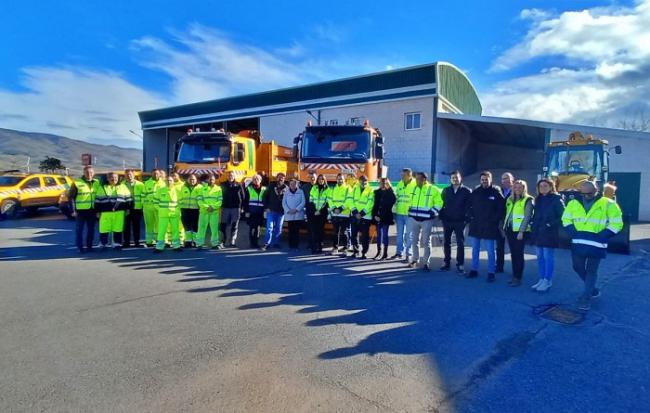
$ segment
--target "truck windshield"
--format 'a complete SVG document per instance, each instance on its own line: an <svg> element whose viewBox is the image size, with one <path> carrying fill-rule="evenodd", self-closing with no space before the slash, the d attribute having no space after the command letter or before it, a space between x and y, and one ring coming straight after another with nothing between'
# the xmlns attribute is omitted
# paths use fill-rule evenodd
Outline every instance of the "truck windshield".
<svg viewBox="0 0 650 413"><path fill-rule="evenodd" d="M190 163L201 163L226 162L230 161L231 143L224 141L219 142L199 141L191 142L183 142L179 149L177 162Z"/></svg>
<svg viewBox="0 0 650 413"><path fill-rule="evenodd" d="M574 174L586 174L592 176L600 177L600 173L602 170L603 152L602 148L595 146L588 147L584 146L578 147L560 147L550 148L549 153L549 171L557 173L561 175Z"/></svg>
<svg viewBox="0 0 650 413"><path fill-rule="evenodd" d="M333 128L329 129L314 131L307 131L303 139L302 158L317 159L332 159L355 160L365 161L371 157L370 148L370 132L365 130L342 128Z"/></svg>

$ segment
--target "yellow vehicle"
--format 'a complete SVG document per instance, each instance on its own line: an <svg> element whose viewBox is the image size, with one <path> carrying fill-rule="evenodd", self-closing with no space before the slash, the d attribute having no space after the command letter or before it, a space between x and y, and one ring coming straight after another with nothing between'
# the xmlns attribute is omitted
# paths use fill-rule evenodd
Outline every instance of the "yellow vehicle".
<svg viewBox="0 0 650 413"><path fill-rule="evenodd" d="M61 175L42 173L28 174L11 171L11 172L0 175L0 213L8 218L12 218L16 216L20 209L24 209L31 213L35 212L40 208L45 207L58 206L59 198L61 194L66 192L72 182L70 177Z"/></svg>
<svg viewBox="0 0 650 413"><path fill-rule="evenodd" d="M234 134L220 130L214 130L207 132L189 129L187 133L176 144L174 171L185 177L190 174L196 174L200 177L209 174L216 174L219 182L225 181L227 172L234 172L238 181L248 181L257 173L265 173L268 177L273 178L280 172L291 175L297 172L297 164L293 158L293 153L290 148L278 145L274 141L264 142L258 132L254 130L244 130Z"/></svg>
<svg viewBox="0 0 650 413"><path fill-rule="evenodd" d="M58 202L58 207L62 214L71 219L73 219L72 214L72 209L70 205L68 195L68 191L66 190L59 195ZM111 172L117 173L119 181L121 182L125 179L126 173L124 170L117 170L113 171L103 171L95 173L95 177L104 185L107 181L107 174ZM135 179L143 182L151 176L151 173L143 172L138 169L134 169Z"/></svg>
<svg viewBox="0 0 650 413"><path fill-rule="evenodd" d="M608 181L609 163L609 144L607 140L594 138L591 134L586 136L579 132L572 132L566 141L551 142L546 148L545 161L542 174L554 180L558 191L570 196L575 194L583 182L587 180L596 180L604 190L604 194L609 197L613 197L616 189L614 185ZM616 154L621 154L621 147L617 145L614 149Z"/></svg>
<svg viewBox="0 0 650 413"><path fill-rule="evenodd" d="M308 180L308 173L323 174L328 182L332 183L336 181L337 174L342 173L346 175L353 174L357 177L365 175L371 183L376 182L380 178L387 175L387 168L384 164L383 136L378 128L371 127L366 119L363 125L344 125L313 126L309 122L304 132L294 139L294 152L299 162L300 180L304 182Z"/></svg>

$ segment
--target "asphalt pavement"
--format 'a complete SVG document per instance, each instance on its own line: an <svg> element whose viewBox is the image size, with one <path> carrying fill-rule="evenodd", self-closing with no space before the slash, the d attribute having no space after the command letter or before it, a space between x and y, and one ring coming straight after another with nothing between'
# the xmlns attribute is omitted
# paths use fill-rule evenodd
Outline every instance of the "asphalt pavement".
<svg viewBox="0 0 650 413"><path fill-rule="evenodd" d="M601 267L602 296L587 314L575 311L574 302L582 284L572 271L567 251L558 252L554 287L546 294L535 293L527 287L536 281L534 256L527 255L525 284L518 288L508 287L509 273L498 275L495 284L487 284L484 268L479 279L465 279L452 272L422 272L393 261L374 262L282 249L263 252L244 248L215 251L152 254L151 250L136 249L79 255L73 245L73 223L54 214L0 222L0 411L187 412L561 412L575 411L604 412L650 411L650 300L650 258L646 253L650 232L648 225L635 227L633 256L610 255ZM435 247L434 269L440 266L441 247Z"/></svg>

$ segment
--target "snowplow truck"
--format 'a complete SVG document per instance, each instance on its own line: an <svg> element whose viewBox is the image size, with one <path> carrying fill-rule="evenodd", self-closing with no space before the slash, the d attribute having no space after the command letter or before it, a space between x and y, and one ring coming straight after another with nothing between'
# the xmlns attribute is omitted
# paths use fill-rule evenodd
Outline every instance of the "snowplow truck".
<svg viewBox="0 0 650 413"><path fill-rule="evenodd" d="M238 182L248 183L253 176L258 173L265 175L272 181L280 171L289 177L297 173L297 164L293 158L293 152L291 148L278 145L274 141L264 142L258 131L252 130L244 130L235 134L221 130L202 131L189 129L186 134L176 143L174 171L185 177L191 174L197 175L200 180L202 176L213 174L217 176L219 182L226 181L228 172L233 172Z"/></svg>

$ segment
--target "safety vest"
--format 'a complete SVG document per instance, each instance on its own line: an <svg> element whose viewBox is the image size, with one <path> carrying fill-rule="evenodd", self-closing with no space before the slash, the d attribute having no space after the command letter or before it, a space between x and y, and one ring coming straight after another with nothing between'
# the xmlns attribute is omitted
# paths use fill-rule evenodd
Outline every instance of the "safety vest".
<svg viewBox="0 0 650 413"><path fill-rule="evenodd" d="M515 203L513 200L514 196L509 196L506 201L506 208L505 223L507 223L512 213L512 232L518 232L525 217L525 210L527 203L533 201L533 197L527 194L526 197L518 199ZM530 220L527 227L525 230L527 232L531 231L531 224Z"/></svg>
<svg viewBox="0 0 650 413"><path fill-rule="evenodd" d="M605 230L608 230L615 234L622 230L624 225L623 223L622 212L618 204L613 200L606 197L601 197L595 201L587 213L581 202L575 199L570 201L565 209L562 218L562 222L564 227L574 226L579 233L572 239L572 243L585 245L602 249L606 249L609 245L596 235Z"/></svg>
<svg viewBox="0 0 650 413"><path fill-rule="evenodd" d="M221 186L217 184L213 186L207 185L203 187L199 195L197 200L198 206L202 212L206 212L208 207L212 207L214 209L220 209L222 205L223 199L223 194Z"/></svg>
<svg viewBox="0 0 650 413"><path fill-rule="evenodd" d="M341 212L337 214L332 211L332 216L341 217L348 217L350 216L352 200L352 194L349 187L345 183L341 185L337 185L330 189L330 199L328 200L330 209L341 208Z"/></svg>
<svg viewBox="0 0 650 413"><path fill-rule="evenodd" d="M192 187L188 184L184 184L180 190L180 207L183 209L199 209L198 202L199 197L200 197L204 187L202 184L198 184Z"/></svg>
<svg viewBox="0 0 650 413"><path fill-rule="evenodd" d="M315 208L317 211L323 208L323 207L329 200L331 196L331 190L328 186L324 190L320 191L318 185L314 185L310 191L310 202L314 204Z"/></svg>
<svg viewBox="0 0 650 413"><path fill-rule="evenodd" d="M430 183L426 183L421 187L416 185L412 191L411 200L411 204L408 213L409 217L420 219L433 219L439 212L443 205L443 201L440 189Z"/></svg>
<svg viewBox="0 0 650 413"><path fill-rule="evenodd" d="M94 204L97 191L101 185L98 180L94 179L90 182L88 182L84 179L75 180L75 185L77 189L77 193L75 199L76 210L88 210L94 208Z"/></svg>
<svg viewBox="0 0 650 413"><path fill-rule="evenodd" d="M154 207L156 206L155 199L155 194L158 189L165 186L163 179L155 180L154 178L150 178L144 183L143 200L143 206L145 207L149 206Z"/></svg>
<svg viewBox="0 0 650 413"><path fill-rule="evenodd" d="M395 209L395 213L399 215L408 215L411 204L411 198L413 193L413 189L417 186L416 179L412 179L408 184L404 184L403 180L400 180L395 189L396 198Z"/></svg>
<svg viewBox="0 0 650 413"><path fill-rule="evenodd" d="M374 190L370 186L366 186L363 190L360 185L358 185L354 188L352 200L352 205L353 211L356 210L358 214L363 212L363 219L372 220L372 211L374 204Z"/></svg>
<svg viewBox="0 0 650 413"><path fill-rule="evenodd" d="M248 185L247 189L249 196L249 208L253 207L254 208L263 208L263 203L262 199L264 194L266 190L266 186L260 186L259 194L252 185Z"/></svg>
<svg viewBox="0 0 650 413"><path fill-rule="evenodd" d="M176 189L180 192L185 185L185 182L181 180L179 180L173 184Z"/></svg>
<svg viewBox="0 0 650 413"><path fill-rule="evenodd" d="M122 210L126 209L127 203L131 201L131 195L129 189L122 183L115 185L105 185L99 186L96 194L95 205L96 209L101 211Z"/></svg>
<svg viewBox="0 0 650 413"><path fill-rule="evenodd" d="M144 190L145 184L137 180L135 180L132 186L128 181L123 182L130 192L133 202L133 209L143 209L144 194Z"/></svg>
<svg viewBox="0 0 650 413"><path fill-rule="evenodd" d="M166 217L173 215L178 211L178 205L179 194L175 187L161 186L156 189L154 196L154 200L155 204L158 209L159 216Z"/></svg>

